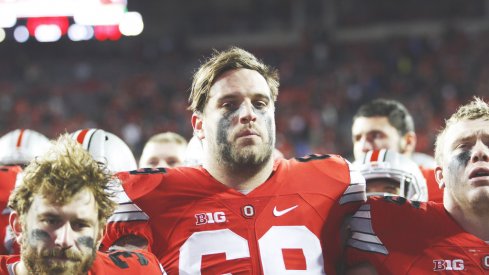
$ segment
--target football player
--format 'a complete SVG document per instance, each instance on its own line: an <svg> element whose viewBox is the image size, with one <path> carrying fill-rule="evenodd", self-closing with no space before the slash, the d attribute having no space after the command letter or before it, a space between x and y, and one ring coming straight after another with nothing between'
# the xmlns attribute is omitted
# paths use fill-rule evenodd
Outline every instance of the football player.
<svg viewBox="0 0 489 275"><path fill-rule="evenodd" d="M22 182L12 193L9 200L9 206L13 209L9 222L21 247L20 255L0 256L0 274L6 274L163 274L163 270L154 255L143 251L116 251L106 255L97 251L107 218L111 215L115 206L107 190L111 175L105 167L96 161L77 143L65 134L52 146L48 152L30 163L24 171Z"/></svg>
<svg viewBox="0 0 489 275"><path fill-rule="evenodd" d="M416 135L414 131L414 122L412 117L404 105L397 101L384 99L376 99L361 106L353 117L352 134L353 149L355 161L361 160L367 151L381 149L388 149L402 154L409 157L413 157L416 144ZM426 180L428 191L428 199L432 201L441 202L443 198L443 191L437 183L435 177L434 169L431 165L425 166L420 164L420 168ZM415 159L427 159L429 156L420 157L418 152Z"/></svg>
<svg viewBox="0 0 489 275"><path fill-rule="evenodd" d="M9 195L21 178L22 167L26 166L29 162L46 151L50 145L49 139L42 134L36 131L28 129L17 129L7 133L0 138L0 208L1 212L0 217L0 255L10 254L18 252L19 248L15 243L8 224L9 215L11 210L7 205Z"/></svg>
<svg viewBox="0 0 489 275"><path fill-rule="evenodd" d="M279 86L277 72L264 64L247 51L233 47L228 50L216 53L195 73L189 102L193 113L191 121L195 134L203 143L203 166L195 167L145 169L119 174L124 191L119 195L121 205L109 222L106 244L145 246L156 254L169 274L335 274L342 250L341 228L344 219L355 211L365 200L365 179L343 158L333 155L311 155L307 157L288 160L280 158L275 162L272 156L275 143L275 103Z"/></svg>
<svg viewBox="0 0 489 275"><path fill-rule="evenodd" d="M397 195L411 200L426 201L428 196L427 192L426 181L421 172L417 164L407 157L391 150L383 149L378 150L373 150L366 153L361 162L355 163L366 181L366 188L367 196L382 195Z"/></svg>
<svg viewBox="0 0 489 275"><path fill-rule="evenodd" d="M139 162L139 168L175 167L181 166L184 164L186 149L187 151L187 142L184 137L176 133L170 132L164 132L152 136L146 143L143 149Z"/></svg>
<svg viewBox="0 0 489 275"><path fill-rule="evenodd" d="M372 197L354 216L351 221L352 234L348 241L347 260L349 274L487 274L489 269L489 104L476 97L472 102L459 108L447 121L444 129L437 137L435 150L436 168L436 178L440 185L444 186L444 194L443 203L427 202L412 202L400 197Z"/></svg>

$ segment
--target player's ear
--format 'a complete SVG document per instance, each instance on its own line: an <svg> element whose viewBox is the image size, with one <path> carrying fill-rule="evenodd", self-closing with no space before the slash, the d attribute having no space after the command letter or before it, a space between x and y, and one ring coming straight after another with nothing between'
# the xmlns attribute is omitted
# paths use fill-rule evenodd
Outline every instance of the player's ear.
<svg viewBox="0 0 489 275"><path fill-rule="evenodd" d="M408 132L401 138L401 153L409 156L412 155L412 154L415 150L417 139L417 138L416 134L412 131Z"/></svg>
<svg viewBox="0 0 489 275"><path fill-rule="evenodd" d="M203 129L203 124L202 113L198 112L194 112L192 115L191 121L193 129L194 129L194 135L198 137L201 140L205 138L204 132Z"/></svg>
<svg viewBox="0 0 489 275"><path fill-rule="evenodd" d="M438 166L436 166L434 171L435 173L435 177L438 184L441 190L442 189L445 187L445 183L443 173L442 167Z"/></svg>
<svg viewBox="0 0 489 275"><path fill-rule="evenodd" d="M15 211L13 211L10 213L9 220L9 224L15 236L17 243L21 244L22 237L23 231L20 215Z"/></svg>

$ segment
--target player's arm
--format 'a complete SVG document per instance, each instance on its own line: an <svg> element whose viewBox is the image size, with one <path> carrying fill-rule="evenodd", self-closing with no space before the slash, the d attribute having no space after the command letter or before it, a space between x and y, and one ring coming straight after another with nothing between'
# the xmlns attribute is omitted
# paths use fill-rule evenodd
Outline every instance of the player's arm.
<svg viewBox="0 0 489 275"><path fill-rule="evenodd" d="M106 228L106 237L103 243L105 248L129 250L140 249L151 251L153 237L150 225L149 217L137 204L137 200L145 196L160 185L162 181L162 175L166 173L166 170L162 168L153 169L147 168L138 170L126 172L121 172L117 174L119 180L113 184L114 196L118 206L114 213L109 219Z"/></svg>
<svg viewBox="0 0 489 275"><path fill-rule="evenodd" d="M344 274L378 274L376 267L379 267L385 258L390 253L375 231L372 220L372 197L366 204L362 205L352 217L350 221L348 229L350 233L347 242L345 258Z"/></svg>
<svg viewBox="0 0 489 275"><path fill-rule="evenodd" d="M107 274L128 274L163 275L167 275L161 264L158 260L155 255L147 251L141 250L129 251L121 250L116 251L112 251L104 255L109 259L110 271L108 266L105 270Z"/></svg>
<svg viewBox="0 0 489 275"><path fill-rule="evenodd" d="M105 234L102 243L101 251L112 250L131 250L140 249L150 251L150 247L152 242L152 232L149 223L149 216L136 205L127 195L120 185L114 185L113 187L114 199L118 204L117 208L108 220L105 229Z"/></svg>

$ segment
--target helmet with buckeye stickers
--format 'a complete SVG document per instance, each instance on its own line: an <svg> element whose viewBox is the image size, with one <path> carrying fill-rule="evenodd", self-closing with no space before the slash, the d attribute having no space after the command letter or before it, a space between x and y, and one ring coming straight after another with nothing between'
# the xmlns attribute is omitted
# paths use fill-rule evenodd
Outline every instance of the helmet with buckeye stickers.
<svg viewBox="0 0 489 275"><path fill-rule="evenodd" d="M411 200L424 201L428 200L427 186L426 181L421 171L416 163L407 157L394 151L384 149L379 150L373 150L366 153L361 161L357 160L354 164L359 168L361 173L365 178L367 186L367 196L378 195L398 195ZM400 193L396 194L386 192L370 191L375 183L380 181L387 184L391 184L397 187ZM373 185L369 189L369 183Z"/></svg>
<svg viewBox="0 0 489 275"><path fill-rule="evenodd" d="M135 170L137 169L137 164L134 156L128 145L121 139L117 136L109 132L99 129L92 128L90 129L86 129L78 130L71 134L71 137L82 145L84 149L88 151L95 160L105 164L110 171L115 172Z"/></svg>
<svg viewBox="0 0 489 275"><path fill-rule="evenodd" d="M17 129L7 133L0 138L0 165L26 165L37 156L42 155L49 148L51 144L48 138L42 134L36 131L28 129Z"/></svg>

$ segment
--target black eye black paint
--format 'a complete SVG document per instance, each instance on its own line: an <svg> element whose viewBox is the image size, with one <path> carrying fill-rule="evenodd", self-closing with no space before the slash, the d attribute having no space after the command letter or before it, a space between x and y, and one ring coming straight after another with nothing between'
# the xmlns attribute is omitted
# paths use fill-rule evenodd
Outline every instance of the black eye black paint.
<svg viewBox="0 0 489 275"><path fill-rule="evenodd" d="M51 238L48 232L45 231L40 229L35 229L30 232L31 237L30 240L31 245L36 245L37 242L41 241L46 242L44 241L49 241Z"/></svg>
<svg viewBox="0 0 489 275"><path fill-rule="evenodd" d="M464 151L462 152L456 156L457 161L462 165L465 167L468 163L470 160L471 156L471 152L469 151Z"/></svg>
<svg viewBox="0 0 489 275"><path fill-rule="evenodd" d="M89 248L93 248L95 243L93 238L86 236L85 236L77 239L77 242L82 245Z"/></svg>
<svg viewBox="0 0 489 275"><path fill-rule="evenodd" d="M459 175L459 171L463 170L467 165L470 160L471 152L469 151L464 151L456 155L450 162L448 168L452 176L451 182L457 182L458 180Z"/></svg>
<svg viewBox="0 0 489 275"><path fill-rule="evenodd" d="M229 115L225 116L218 121L217 132L217 144L220 152L219 157L220 158L227 163L228 163L232 160L231 153L231 145L227 140L227 132L230 128L232 117Z"/></svg>
<svg viewBox="0 0 489 275"><path fill-rule="evenodd" d="M257 121L263 121L267 129L267 133L261 133L268 135L268 142L269 146L265 146L266 152L261 152L262 156L260 161L256 162L257 161L254 157L240 160L236 159L236 152L233 153L233 143L228 141L228 136L234 120L239 118L240 108L230 111L224 113L221 119L219 119L217 127L216 139L219 152L220 161L229 165L243 164L247 161L249 166L254 166L266 162L271 156L275 140L274 135L275 133L273 119L268 114L268 108L257 108L252 106L254 114L257 116Z"/></svg>

